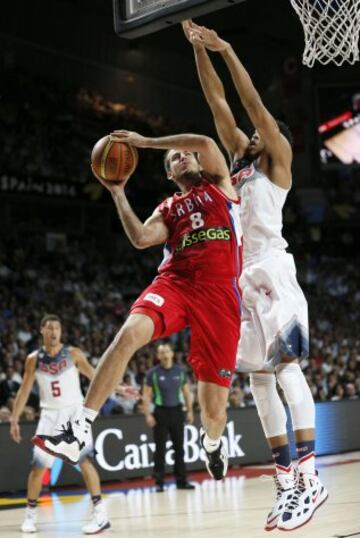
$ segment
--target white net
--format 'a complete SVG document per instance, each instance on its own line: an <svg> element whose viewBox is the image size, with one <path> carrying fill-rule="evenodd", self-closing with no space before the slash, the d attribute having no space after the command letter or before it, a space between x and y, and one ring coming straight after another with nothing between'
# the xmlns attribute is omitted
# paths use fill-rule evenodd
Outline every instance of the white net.
<svg viewBox="0 0 360 538"><path fill-rule="evenodd" d="M313 66L316 60L323 64L333 62L338 66L346 62L353 64L359 60L360 5L360 0L290 0L301 21L304 30L305 46L303 57L303 63L309 67Z"/></svg>

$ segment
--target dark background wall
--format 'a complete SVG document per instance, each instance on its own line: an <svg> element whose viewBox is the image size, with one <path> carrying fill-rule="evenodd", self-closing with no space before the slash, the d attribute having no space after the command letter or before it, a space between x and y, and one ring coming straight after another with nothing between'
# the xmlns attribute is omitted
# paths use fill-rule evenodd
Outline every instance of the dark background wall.
<svg viewBox="0 0 360 538"><path fill-rule="evenodd" d="M183 127L213 134L211 118L199 87L190 46L185 40L179 25L136 40L128 40L117 38L113 30L112 0L38 0L34 2L16 0L3 6L0 22L0 41L5 62L15 62L30 69L34 73L45 73L57 80L60 87L70 83L96 89L109 98L139 106L150 113L164 115ZM266 103L274 114L287 120L295 133L296 149L294 168L297 184L312 185L316 179L317 169L313 149L316 145L314 122L314 89L318 83L359 81L358 67L349 66L340 68L316 66L311 70L302 66L303 34L300 22L288 0L247 0L241 4L200 18L199 22L215 28L223 37L231 42L246 66ZM238 120L246 127L247 123L220 58L215 58L220 74L224 77L229 97Z"/></svg>
<svg viewBox="0 0 360 538"><path fill-rule="evenodd" d="M133 477L143 477L152 475L154 445L152 441L152 435L142 416L129 416L101 418L94 423L94 440L97 453L95 459L102 481L124 480ZM360 433L356 422L360 409L360 401L332 402L318 403L316 407L317 434L316 449L317 455L333 454L360 449ZM271 455L262 432L260 422L255 408L232 410L228 411L228 423L224 433L224 441L227 447L230 467L270 461ZM28 473L32 447L30 440L35 430L36 424L25 423L21 425L24 442L18 446L9 438L9 424L0 424L0 492L14 491L24 489L24 477ZM200 451L198 427L187 425L185 435L185 460L189 470L204 469L204 464ZM51 471L51 485L67 485L82 484L82 478L77 468L64 464L60 460L56 460ZM171 473L173 462L173 452L169 440L166 461L168 465L167 470ZM195 424L200 424L198 415ZM294 458L296 454L292 443ZM290 429L291 420L288 424Z"/></svg>

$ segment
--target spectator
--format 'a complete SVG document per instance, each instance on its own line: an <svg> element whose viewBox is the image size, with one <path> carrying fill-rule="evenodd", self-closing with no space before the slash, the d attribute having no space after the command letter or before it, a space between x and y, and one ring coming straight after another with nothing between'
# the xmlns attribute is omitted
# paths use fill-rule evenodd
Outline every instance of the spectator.
<svg viewBox="0 0 360 538"><path fill-rule="evenodd" d="M0 423L5 423L10 422L11 413L10 409L5 406L1 406L3 407L0 407Z"/></svg>
<svg viewBox="0 0 360 538"><path fill-rule="evenodd" d="M229 407L232 408L240 408L245 407L244 396L244 394L241 388L237 386L232 389L229 396Z"/></svg>
<svg viewBox="0 0 360 538"><path fill-rule="evenodd" d="M32 422L36 420L36 417L34 408L30 406L26 406L23 411L20 418L21 421L27 421Z"/></svg>
<svg viewBox="0 0 360 538"><path fill-rule="evenodd" d="M8 366L5 371L5 379L0 382L0 405L7 404L11 399L15 397L17 391L20 385L17 381L13 380L15 372L13 366Z"/></svg>
<svg viewBox="0 0 360 538"><path fill-rule="evenodd" d="M356 400L359 399L359 396L356 391L355 385L352 383L347 383L345 389L345 395L346 399L352 400Z"/></svg>
<svg viewBox="0 0 360 538"><path fill-rule="evenodd" d="M335 394L331 399L331 401L338 401L344 399L344 395L345 393L344 389L342 385L337 385L335 392Z"/></svg>

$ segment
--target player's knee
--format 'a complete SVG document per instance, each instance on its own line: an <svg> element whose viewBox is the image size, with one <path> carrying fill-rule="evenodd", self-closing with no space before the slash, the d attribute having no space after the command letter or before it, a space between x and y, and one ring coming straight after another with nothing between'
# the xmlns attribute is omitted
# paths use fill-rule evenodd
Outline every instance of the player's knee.
<svg viewBox="0 0 360 538"><path fill-rule="evenodd" d="M37 476L42 476L46 469L46 467L42 466L33 465L31 470L33 475L34 476L39 477Z"/></svg>
<svg viewBox="0 0 360 538"><path fill-rule="evenodd" d="M87 457L86 457L80 461L79 464L80 467L82 471L85 470L89 469L89 468L93 467L93 466L89 458Z"/></svg>
<svg viewBox="0 0 360 538"><path fill-rule="evenodd" d="M304 395L302 379L304 377L300 367L297 363L293 362L285 362L287 363L282 363L276 366L276 373L279 384L284 392L288 404L299 404L303 401Z"/></svg>
<svg viewBox="0 0 360 538"><path fill-rule="evenodd" d="M113 348L116 350L124 349L125 348L135 351L144 345L148 340L146 333L144 335L144 329L143 325L140 321L134 322L129 321L125 323L116 336L113 343Z"/></svg>
<svg viewBox="0 0 360 538"><path fill-rule="evenodd" d="M276 386L276 379L274 374L264 373L252 373L250 376L250 385L259 416L263 427L264 432L267 438L268 438L286 434L286 426L287 418L284 406L281 401Z"/></svg>
<svg viewBox="0 0 360 538"><path fill-rule="evenodd" d="M269 414L270 410L271 402L271 395L276 389L276 380L275 375L271 374L257 373L250 373L250 387L257 409L259 416L262 418Z"/></svg>
<svg viewBox="0 0 360 538"><path fill-rule="evenodd" d="M309 387L299 365L298 363L283 363L275 367L278 381L284 392L286 400L289 406L294 430L315 428L315 404Z"/></svg>

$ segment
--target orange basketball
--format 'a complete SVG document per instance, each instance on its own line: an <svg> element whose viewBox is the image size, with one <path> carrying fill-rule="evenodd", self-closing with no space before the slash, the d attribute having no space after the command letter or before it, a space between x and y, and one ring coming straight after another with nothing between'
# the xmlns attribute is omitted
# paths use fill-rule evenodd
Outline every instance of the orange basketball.
<svg viewBox="0 0 360 538"><path fill-rule="evenodd" d="M95 145L92 151L91 158L92 165L95 172L100 178L109 181L120 181L128 179L135 169L138 162L138 153L136 148L126 143L120 141L109 135L100 139Z"/></svg>

